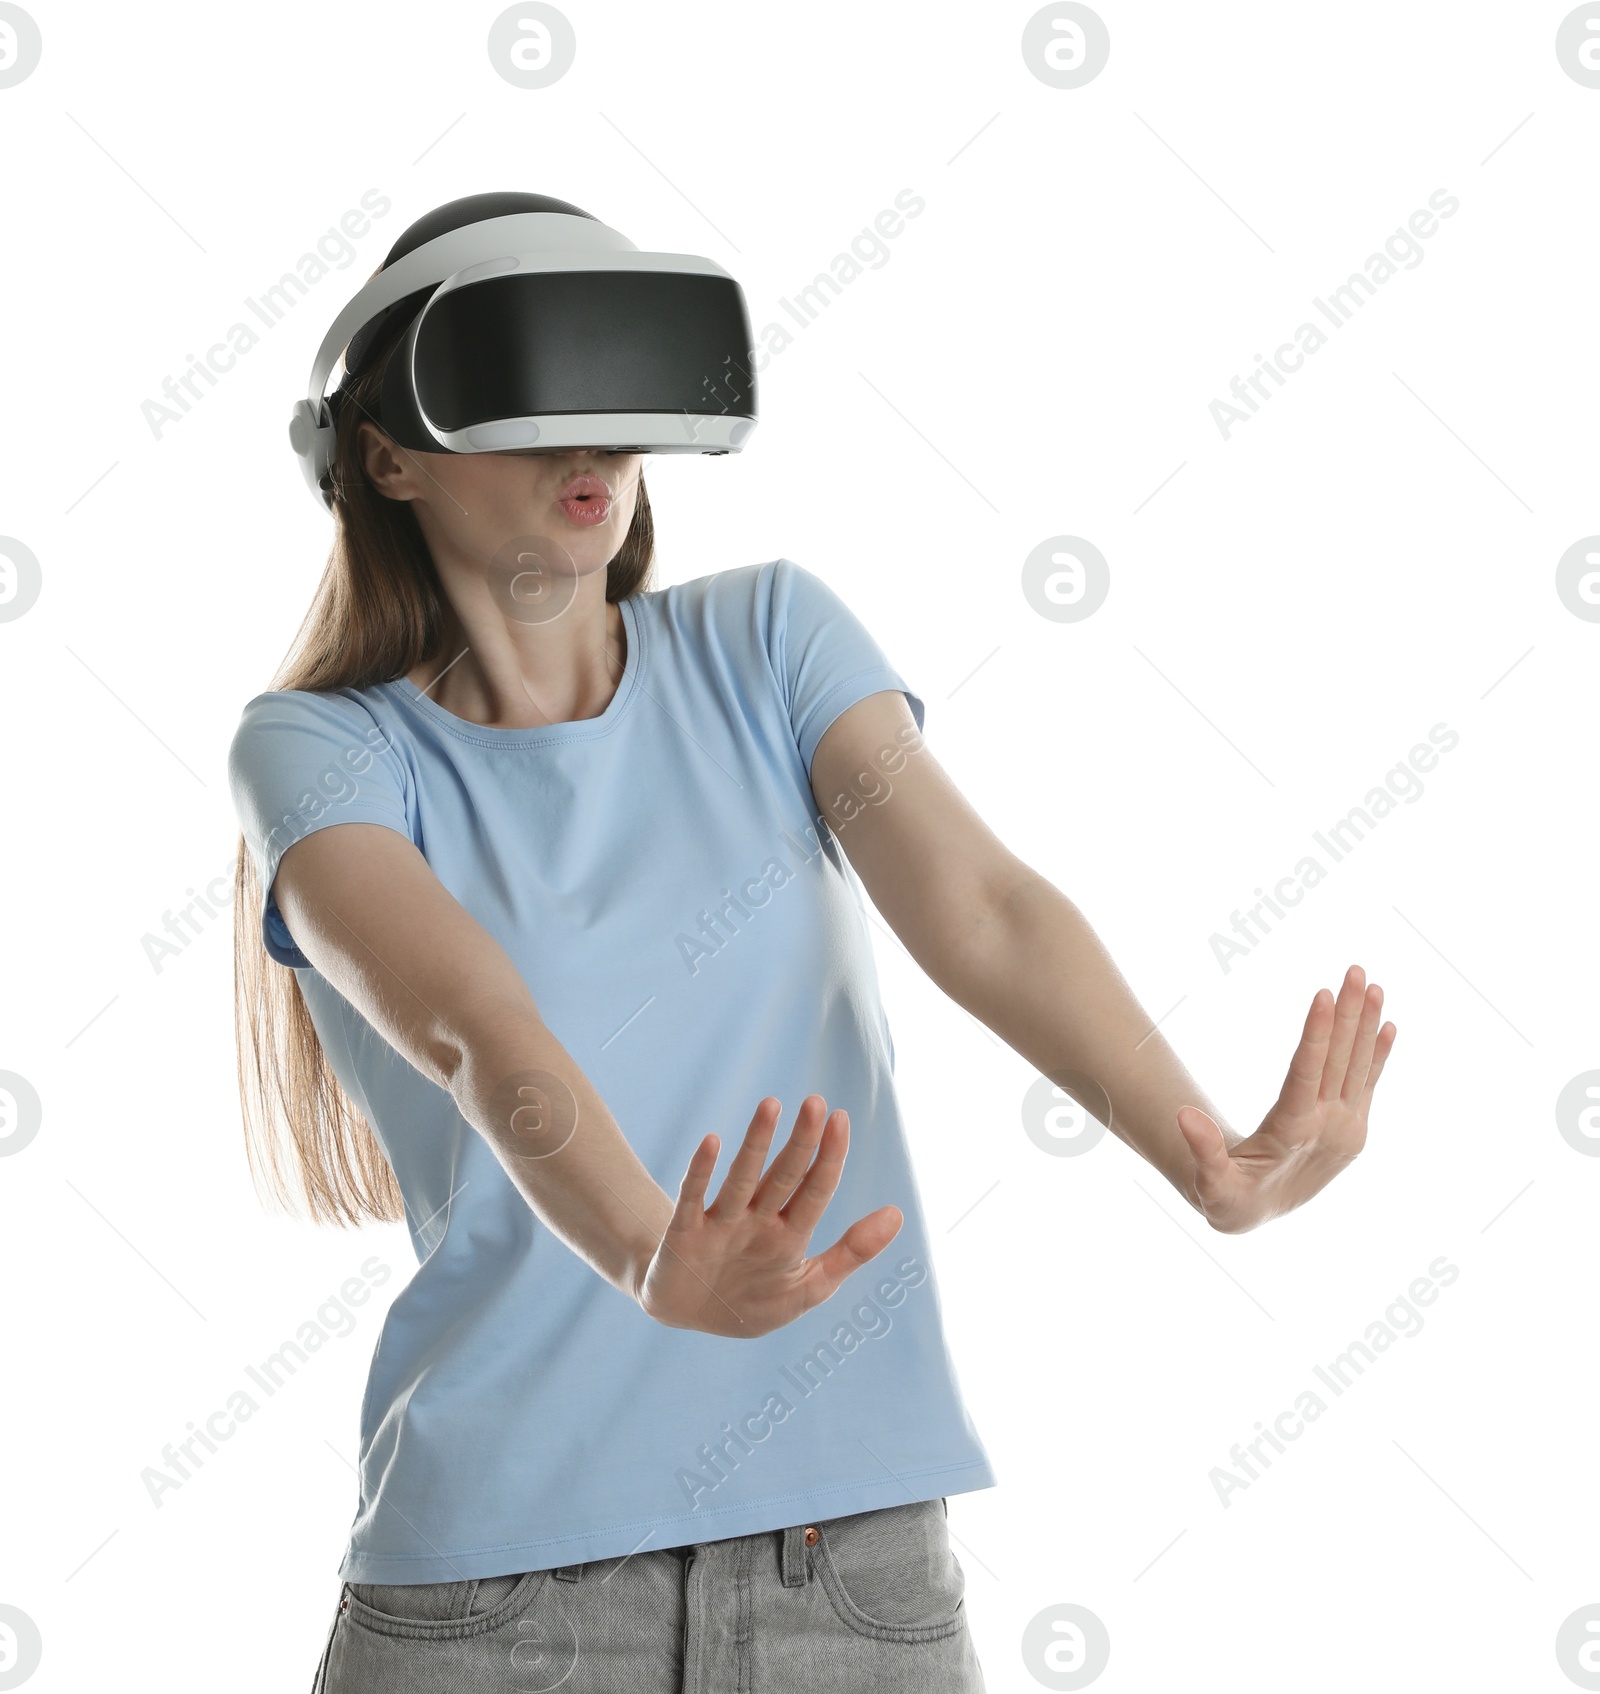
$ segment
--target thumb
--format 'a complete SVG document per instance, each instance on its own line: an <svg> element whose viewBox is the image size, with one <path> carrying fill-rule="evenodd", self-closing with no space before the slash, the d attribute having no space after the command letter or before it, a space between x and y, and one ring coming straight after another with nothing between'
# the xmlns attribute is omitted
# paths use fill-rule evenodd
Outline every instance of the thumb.
<svg viewBox="0 0 1600 1694"><path fill-rule="evenodd" d="M1185 1105L1179 1109L1177 1124L1196 1163L1197 1173L1203 1178L1216 1178L1226 1173L1231 1164L1220 1128L1208 1114L1196 1107Z"/></svg>

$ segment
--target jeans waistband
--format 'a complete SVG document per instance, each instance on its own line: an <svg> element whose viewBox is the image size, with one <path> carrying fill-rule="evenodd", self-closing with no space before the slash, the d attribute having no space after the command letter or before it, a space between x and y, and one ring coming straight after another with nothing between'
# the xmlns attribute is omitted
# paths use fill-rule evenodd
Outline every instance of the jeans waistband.
<svg viewBox="0 0 1600 1694"><path fill-rule="evenodd" d="M782 1581L786 1587L804 1586L809 1577L809 1566L805 1549L819 1538L815 1525L794 1525L781 1530L765 1532L745 1539L767 1539L776 1535L780 1540L779 1556ZM581 1562L556 1568L551 1573L556 1580L571 1583L579 1582L586 1573L613 1562L611 1560ZM654 1551L674 1554L686 1562L700 1544L686 1544Z"/></svg>
<svg viewBox="0 0 1600 1694"><path fill-rule="evenodd" d="M779 1554L782 1583L787 1587L804 1586L809 1579L810 1565L805 1549L821 1539L816 1524L802 1524L737 1539L762 1540L775 1535L781 1539ZM582 1579L586 1571L610 1560L574 1564L557 1568L552 1573L556 1580L573 1583ZM653 1551L673 1553L686 1562L700 1544L679 1545ZM948 1499L941 1498L940 1502L945 1518L949 1516Z"/></svg>

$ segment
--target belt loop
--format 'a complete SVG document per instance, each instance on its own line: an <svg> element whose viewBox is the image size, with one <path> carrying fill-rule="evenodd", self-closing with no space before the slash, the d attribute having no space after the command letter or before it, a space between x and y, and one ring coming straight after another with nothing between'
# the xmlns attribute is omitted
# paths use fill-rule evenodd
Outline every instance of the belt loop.
<svg viewBox="0 0 1600 1694"><path fill-rule="evenodd" d="M790 1526L783 1531L782 1554L782 1584L787 1587L801 1587L806 1585L808 1578L808 1570L803 1526Z"/></svg>
<svg viewBox="0 0 1600 1694"><path fill-rule="evenodd" d="M554 1573L555 1579L570 1583L575 1583L579 1581L585 1568L582 1562L564 1567L555 1568Z"/></svg>

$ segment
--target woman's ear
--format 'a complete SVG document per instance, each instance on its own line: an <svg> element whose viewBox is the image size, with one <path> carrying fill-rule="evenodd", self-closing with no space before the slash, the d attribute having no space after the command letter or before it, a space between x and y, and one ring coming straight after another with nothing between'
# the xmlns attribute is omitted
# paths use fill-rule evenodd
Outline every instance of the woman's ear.
<svg viewBox="0 0 1600 1694"><path fill-rule="evenodd" d="M364 420L357 428L357 453L366 475L378 493L393 500L410 500L416 497L415 476L407 456L378 426Z"/></svg>

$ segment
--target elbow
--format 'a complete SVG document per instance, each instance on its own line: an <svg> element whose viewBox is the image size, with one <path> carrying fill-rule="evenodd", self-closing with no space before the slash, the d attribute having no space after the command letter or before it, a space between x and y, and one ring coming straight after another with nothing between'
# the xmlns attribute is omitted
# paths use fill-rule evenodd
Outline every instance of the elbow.
<svg viewBox="0 0 1600 1694"><path fill-rule="evenodd" d="M1010 938L1017 932L1029 894L1045 884L1042 878L1023 862L1009 855L991 874L955 890L942 905L947 919L923 969L944 992L962 1003L988 979L997 965L1004 970L1012 952Z"/></svg>
<svg viewBox="0 0 1600 1694"><path fill-rule="evenodd" d="M426 1052L426 1068L436 1084L454 1097L458 1096L469 1067L469 1047L451 1032L440 1030L429 1040Z"/></svg>
<svg viewBox="0 0 1600 1694"><path fill-rule="evenodd" d="M440 1027L435 1032L429 1054L437 1070L437 1082L449 1093L468 1122L481 1125L520 1114L520 1108L530 1102L535 1106L557 1086L555 1078L539 1068L540 1056L548 1053L551 1038L545 1024L529 1007L513 1020L500 1016L484 1027L471 1026L460 1032Z"/></svg>

